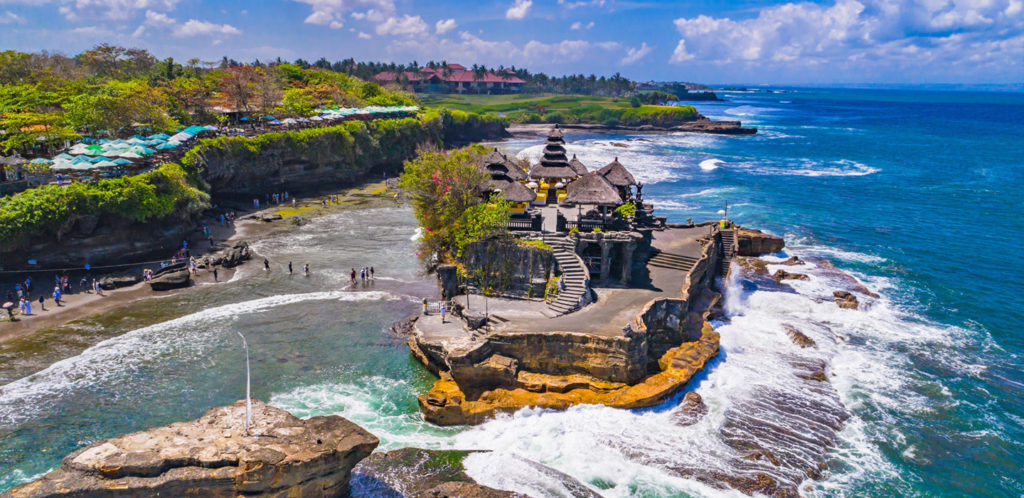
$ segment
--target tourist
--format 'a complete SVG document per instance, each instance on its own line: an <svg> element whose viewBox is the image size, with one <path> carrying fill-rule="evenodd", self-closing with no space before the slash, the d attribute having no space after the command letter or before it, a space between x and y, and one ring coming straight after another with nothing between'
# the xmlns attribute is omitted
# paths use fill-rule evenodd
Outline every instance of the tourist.
<svg viewBox="0 0 1024 498"><path fill-rule="evenodd" d="M26 291L31 291L31 279L30 277L26 277L25 282L25 287Z"/></svg>
<svg viewBox="0 0 1024 498"><path fill-rule="evenodd" d="M292 262L290 260L288 263L288 270L289 274L292 274L293 272Z"/></svg>
<svg viewBox="0 0 1024 498"><path fill-rule="evenodd" d="M446 313L447 311L446 304L443 300L440 304L440 306L441 324L446 323Z"/></svg>
<svg viewBox="0 0 1024 498"><path fill-rule="evenodd" d="M219 220L222 227L225 226L226 221L225 216L222 212L219 217Z"/></svg>
<svg viewBox="0 0 1024 498"><path fill-rule="evenodd" d="M374 268L372 265L369 269L369 271L370 279L373 280L374 278Z"/></svg>
<svg viewBox="0 0 1024 498"><path fill-rule="evenodd" d="M44 296L40 294L39 301L40 308L42 311L46 311L44 301Z"/></svg>
<svg viewBox="0 0 1024 498"><path fill-rule="evenodd" d="M310 266L308 262L303 266L304 275L307 276L309 276L310 272Z"/></svg>
<svg viewBox="0 0 1024 498"><path fill-rule="evenodd" d="M266 257L264 260L264 263L265 271L270 271L270 268L269 261Z"/></svg>
<svg viewBox="0 0 1024 498"><path fill-rule="evenodd" d="M425 296L422 300L422 309L423 315L427 315L428 313L428 300Z"/></svg>
<svg viewBox="0 0 1024 498"><path fill-rule="evenodd" d="M88 287L88 282L87 278L83 276L80 281L80 286L82 290L88 293L91 293L91 291Z"/></svg>
<svg viewBox="0 0 1024 498"><path fill-rule="evenodd" d="M351 284L354 285L355 285L356 281L356 273L354 269L355 268L351 268L350 274Z"/></svg>
<svg viewBox="0 0 1024 498"><path fill-rule="evenodd" d="M55 302L55 303L58 307L61 306L60 300L61 298L61 292L59 287L55 287L53 294L53 298Z"/></svg>
<svg viewBox="0 0 1024 498"><path fill-rule="evenodd" d="M212 248L215 246L214 239L211 234L208 238L210 248Z"/></svg>
<svg viewBox="0 0 1024 498"><path fill-rule="evenodd" d="M23 296L23 292L22 288L20 284L16 284L15 290L16 290L17 296L20 300Z"/></svg>
<svg viewBox="0 0 1024 498"><path fill-rule="evenodd" d="M296 206L296 199L294 198L291 199L292 207L295 208Z"/></svg>
<svg viewBox="0 0 1024 498"><path fill-rule="evenodd" d="M188 246L188 242L187 240L183 240L183 242L182 249L183 249L187 250Z"/></svg>
<svg viewBox="0 0 1024 498"><path fill-rule="evenodd" d="M364 266L360 271L360 278L361 282L365 284L366 276L366 269Z"/></svg>
<svg viewBox="0 0 1024 498"><path fill-rule="evenodd" d="M213 271L213 276L216 283L218 280L218 272L217 268L214 268Z"/></svg>
<svg viewBox="0 0 1024 498"><path fill-rule="evenodd" d="M9 321L13 322L16 321L13 312L13 306L11 307L6 308L7 314L8 312Z"/></svg>

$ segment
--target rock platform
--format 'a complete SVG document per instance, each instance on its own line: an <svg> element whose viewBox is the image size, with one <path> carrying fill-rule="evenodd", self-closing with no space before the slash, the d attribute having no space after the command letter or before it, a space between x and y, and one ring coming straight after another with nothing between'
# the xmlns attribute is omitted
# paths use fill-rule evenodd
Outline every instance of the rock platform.
<svg viewBox="0 0 1024 498"><path fill-rule="evenodd" d="M339 416L320 416L302 420L285 411L254 400L252 404L252 425L247 436L244 427L245 401L212 409L197 420L178 423L97 442L67 456L59 468L32 482L15 487L0 495L5 498L54 497L102 497L199 496L206 497L263 496L302 496L331 497L348 495L350 474L356 464L371 454L378 444L377 438L357 425Z"/></svg>

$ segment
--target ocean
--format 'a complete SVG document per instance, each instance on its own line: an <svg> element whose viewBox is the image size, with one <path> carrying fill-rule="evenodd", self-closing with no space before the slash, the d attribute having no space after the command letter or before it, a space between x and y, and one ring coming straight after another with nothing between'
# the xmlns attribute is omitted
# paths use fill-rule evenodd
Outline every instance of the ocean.
<svg viewBox="0 0 1024 498"><path fill-rule="evenodd" d="M437 428L422 421L414 398L434 381L387 326L418 309L418 296L437 291L412 260L416 221L405 208L336 213L254 245L273 262L272 272L247 264L229 284L204 286L186 294L151 300L66 326L80 334L92 331L108 338L45 369L0 386L0 491L56 467L67 453L102 438L194 417L244 396L244 356L236 332L246 333L253 357L253 395L301 416L338 413L380 436L382 450L408 446L496 450L467 460L468 472L481 483L540 496L558 496L560 483L545 482L515 457L533 459L582 480L606 496L716 496L735 492L714 487L715 476L768 476L781 485L811 496L916 495L1020 496L1024 491L1024 334L1024 272L1018 269L1016 236L1024 229L1024 94L787 88L779 93L725 93L726 102L697 102L698 111L714 119L737 119L760 130L754 137L680 134L621 135L567 133L568 149L593 170L617 157L644 184L643 193L669 221L714 219L722 209L736 222L785 237L788 247L769 261L796 255L809 262L786 270L808 274L808 279L773 287L735 267L720 331L722 353L691 384L710 409L696 425L677 424L678 398L651 409L629 411L582 405L563 412L526 409L475 427ZM880 295L858 310L840 310L830 297L851 277ZM348 288L347 269L373 265L379 277L372 286ZM525 158L539 154L540 138L510 140L499 147ZM813 348L798 349L786 335L787 328L797 328L816 342ZM801 373L809 365L824 365L827 382L809 382ZM286 275L287 262L312 263L313 276ZM817 480L808 478L804 462L827 461ZM745 447L765 449L757 459Z"/></svg>

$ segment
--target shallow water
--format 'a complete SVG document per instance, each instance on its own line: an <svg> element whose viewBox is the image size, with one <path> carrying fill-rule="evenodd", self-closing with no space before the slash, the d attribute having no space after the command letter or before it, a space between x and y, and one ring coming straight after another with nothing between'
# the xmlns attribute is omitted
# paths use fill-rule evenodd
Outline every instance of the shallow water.
<svg viewBox="0 0 1024 498"><path fill-rule="evenodd" d="M882 296L863 310L840 310L831 300L832 291L849 284L823 263L786 269L810 275L781 289L750 276L737 277L727 298L728 321L715 323L722 336L722 354L691 384L708 404L709 414L692 426L678 424L678 399L652 409L627 411L584 405L561 413L527 409L472 428L438 428L422 422L414 396L429 387L433 377L409 356L404 340L385 331L389 324L417 310L416 297L436 290L431 280L417 275L412 249L415 221L407 210L391 208L335 214L255 245L274 262L270 273L248 264L231 283L145 303L91 321L112 337L76 356L0 388L0 490L54 467L66 453L98 439L196 416L243 396L244 358L236 332L246 333L253 353L253 395L302 416L339 412L379 436L385 450L407 446L497 450L466 463L470 474L485 484L541 495L557 495L559 489L518 457L533 459L582 480L608 496L717 495L715 475L749 477L761 473L807 494L1018 495L1024 488L1019 469L1024 463L1022 296L1024 287L1012 274L1015 233L1024 228L1017 194L1024 185L1024 96L796 89L787 94L736 94L729 102L697 104L703 114L759 126L754 138L675 134L649 136L568 134L568 149L593 169L617 157L645 184L644 193L672 221L713 218L728 202L729 218L787 237L787 255L826 258ZM374 264L380 277L373 287L347 289L348 268ZM539 153L539 140L515 140L501 146L526 157ZM798 349L786 335L786 326L797 328L816 342L816 348ZM802 469L822 457L830 467L821 480L804 480ZM287 276L287 261L312 263L313 277ZM825 364L828 383L802 379L809 365ZM778 464L750 458L750 447L769 449Z"/></svg>

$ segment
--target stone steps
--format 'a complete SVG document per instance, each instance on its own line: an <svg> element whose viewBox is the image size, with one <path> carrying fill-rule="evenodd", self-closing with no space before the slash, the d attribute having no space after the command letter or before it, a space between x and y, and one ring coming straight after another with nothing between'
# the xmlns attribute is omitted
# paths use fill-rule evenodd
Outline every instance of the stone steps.
<svg viewBox="0 0 1024 498"><path fill-rule="evenodd" d="M548 308L558 316L571 312L578 308L581 300L587 291L586 284L588 276L575 254L575 245L563 237L547 235L543 237L545 243L552 247L555 259L561 269L566 288L561 290L555 300L548 304Z"/></svg>
<svg viewBox="0 0 1024 498"><path fill-rule="evenodd" d="M723 257L720 263L719 274L724 277L728 274L729 268L734 255L735 239L733 230L722 230L721 235L723 246Z"/></svg>
<svg viewBox="0 0 1024 498"><path fill-rule="evenodd" d="M697 263L697 258L683 255L659 251L653 254L648 260L648 264L655 267L673 269L684 271L688 271Z"/></svg>

